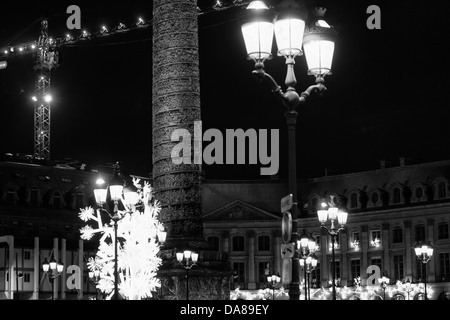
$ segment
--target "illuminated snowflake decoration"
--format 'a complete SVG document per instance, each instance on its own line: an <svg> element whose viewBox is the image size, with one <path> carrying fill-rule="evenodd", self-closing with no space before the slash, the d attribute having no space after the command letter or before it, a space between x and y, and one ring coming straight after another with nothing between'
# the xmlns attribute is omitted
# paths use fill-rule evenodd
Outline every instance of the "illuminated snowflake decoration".
<svg viewBox="0 0 450 320"><path fill-rule="evenodd" d="M161 208L159 202L153 199L152 187L147 183L142 186L139 179L133 179L133 183L137 188L140 199L138 204L130 211L123 211L119 210L118 214L123 218L117 224L118 244L118 262L119 282L118 286L120 295L129 300L138 300L152 297L152 293L160 286L160 281L156 277L156 273L162 261L158 254L160 249L157 237L158 233L164 231L163 225L159 222L158 217ZM98 250L95 257L88 260L87 266L90 271L100 271L100 278L96 286L102 293L106 294L106 299L110 300L114 293L114 268L115 264L114 255L114 235L113 220L105 224L102 220L101 211L90 208L80 209L79 218L83 221L96 223L96 229L88 225L80 229L82 240L90 240L96 234L101 235Z"/></svg>

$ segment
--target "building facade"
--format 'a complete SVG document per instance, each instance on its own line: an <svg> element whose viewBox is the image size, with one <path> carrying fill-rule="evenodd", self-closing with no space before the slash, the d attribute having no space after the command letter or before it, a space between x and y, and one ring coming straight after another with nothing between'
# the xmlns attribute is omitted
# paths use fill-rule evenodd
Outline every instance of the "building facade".
<svg viewBox="0 0 450 320"><path fill-rule="evenodd" d="M370 266L377 266L380 274L389 277L391 287L408 279L417 284L427 281L430 299L448 298L450 287L450 239L449 235L450 213L450 161L410 165L402 161L397 166L368 171L297 181L302 203L298 232L306 231L314 237L319 249L316 253L319 263L310 276L312 289L328 288L331 280L331 239L318 222L316 209L322 198L332 195L349 210L348 221L337 239L335 259L337 286L352 288L359 277L362 286L380 286L372 281ZM51 299L52 288L49 280L42 271L43 259L52 257L61 258L67 268L53 288L53 296L59 299L86 299L95 294L95 285L88 279L86 266L87 258L96 253L95 242L80 240L79 229L84 226L78 215L78 209L94 205L93 186L99 174L106 176L110 173L58 165L52 166L3 161L0 166L0 299ZM272 179L249 181L221 181L205 180L202 184L202 205L204 238L210 247L200 253L200 261L206 264L215 261L227 261L233 273L232 289L256 291L267 288L267 274L279 274L285 283L289 278L291 264L282 251L286 246L281 231L282 215L280 209L280 199L287 195L287 180ZM434 247L434 253L429 263L423 265L415 256L414 245L425 240ZM79 267L81 291L74 289L75 279L72 273ZM305 274L300 271L302 281Z"/></svg>
<svg viewBox="0 0 450 320"><path fill-rule="evenodd" d="M450 213L450 191L449 187L450 161L445 161L407 166L403 158L398 166L387 168L383 165L377 170L311 179L298 182L303 205L298 232L300 236L304 230L313 236L319 249L315 254L318 258L318 266L310 275L313 288L329 287L331 279L331 237L322 229L317 217L317 206L322 198L332 195L349 211L347 224L336 240L335 253L336 280L339 287L353 287L355 279L359 277L362 286L377 286L368 267L374 265L379 267L380 275L389 277L391 287L408 279L417 284L427 281L431 299L447 297L450 290L450 240L449 235ZM234 271L234 288L251 290L267 288L267 274L280 274L283 279L290 273L289 265L282 257L282 246L280 201L287 193L287 181L236 182L210 181L203 185L205 236L214 249L229 256L231 266ZM414 246L424 240L434 246L434 254L426 265L420 262L415 255ZM301 272L302 280L305 273Z"/></svg>

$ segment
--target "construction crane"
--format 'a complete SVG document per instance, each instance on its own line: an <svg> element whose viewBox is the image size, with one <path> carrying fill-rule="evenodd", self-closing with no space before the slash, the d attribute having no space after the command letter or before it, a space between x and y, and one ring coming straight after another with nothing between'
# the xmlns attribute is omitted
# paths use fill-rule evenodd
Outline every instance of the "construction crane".
<svg viewBox="0 0 450 320"><path fill-rule="evenodd" d="M51 72L59 66L59 58L61 49L65 46L74 45L78 42L107 36L134 30L137 28L146 28L151 26L151 21L146 21L139 17L137 24L128 27L121 22L116 28L109 30L106 26L102 26L101 30L94 34L90 34L84 29L76 39L68 34L64 37L55 39L49 37L48 28L48 18L42 18L40 22L40 35L38 40L11 46L8 45L0 50L0 58L7 58L17 54L32 53L35 55L34 64L34 69L37 74L35 85L35 93L32 98L35 104L34 109L34 149L33 158L39 160L50 160L51 106L52 101L51 90ZM237 7L243 7L252 1L236 0L217 0L211 5L198 6L197 11L199 16L205 15L211 12L224 10ZM4 61L4 68L8 64Z"/></svg>

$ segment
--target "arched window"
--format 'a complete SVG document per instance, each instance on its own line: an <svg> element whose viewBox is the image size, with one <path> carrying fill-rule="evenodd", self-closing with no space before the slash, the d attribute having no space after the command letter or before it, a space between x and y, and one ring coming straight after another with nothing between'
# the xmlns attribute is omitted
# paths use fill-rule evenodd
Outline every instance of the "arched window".
<svg viewBox="0 0 450 320"><path fill-rule="evenodd" d="M31 190L30 203L32 207L38 207L39 205L39 190L36 188L32 188Z"/></svg>
<svg viewBox="0 0 450 320"><path fill-rule="evenodd" d="M379 194L377 192L373 192L371 198L371 200L373 204L377 204L379 200Z"/></svg>
<svg viewBox="0 0 450 320"><path fill-rule="evenodd" d="M417 187L415 190L415 196L418 200L419 199L423 196L423 188L421 187Z"/></svg>
<svg viewBox="0 0 450 320"><path fill-rule="evenodd" d="M15 192L13 188L8 188L6 192L6 204L9 205L15 205L16 192Z"/></svg>
<svg viewBox="0 0 450 320"><path fill-rule="evenodd" d="M401 202L401 192L400 188L397 187L393 189L392 195L393 197L392 202L393 204L397 204Z"/></svg>
<svg viewBox="0 0 450 320"><path fill-rule="evenodd" d="M62 198L61 193L57 192L56 191L53 195L53 207L56 209L61 209L62 205Z"/></svg>
<svg viewBox="0 0 450 320"><path fill-rule="evenodd" d="M76 208L79 209L84 207L84 194L79 192L76 195Z"/></svg>
<svg viewBox="0 0 450 320"><path fill-rule="evenodd" d="M357 193L352 193L350 197L350 208L357 208L358 206L358 197Z"/></svg>
<svg viewBox="0 0 450 320"><path fill-rule="evenodd" d="M311 209L312 211L316 211L317 209L318 202L318 198L316 197L312 199L311 204Z"/></svg>
<svg viewBox="0 0 450 320"><path fill-rule="evenodd" d="M446 183L444 182L440 182L437 187L437 198L439 199L446 198Z"/></svg>

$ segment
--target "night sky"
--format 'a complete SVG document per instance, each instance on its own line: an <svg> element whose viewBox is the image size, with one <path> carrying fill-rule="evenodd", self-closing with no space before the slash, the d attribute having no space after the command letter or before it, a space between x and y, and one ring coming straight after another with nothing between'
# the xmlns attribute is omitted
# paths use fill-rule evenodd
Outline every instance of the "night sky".
<svg viewBox="0 0 450 320"><path fill-rule="evenodd" d="M450 159L450 153L447 143L450 131L447 93L449 85L448 27L446 21L449 5L442 1L428 1L418 6L411 1L311 1L307 4L324 4L328 9L325 20L339 31L333 63L333 74L325 79L328 90L322 97L314 96L301 108L297 129L298 157L298 178L323 176L326 169L330 175L378 168L379 159L387 159L397 166L399 157L406 157L413 163ZM80 43L62 50L62 64L52 74L51 156L53 160L71 158L94 165L119 161L134 174L147 175L151 171L152 29L148 28L101 40ZM246 60L246 52L240 29L241 8L200 15L199 25L201 92L203 131L209 128L226 129L280 129L280 177L286 177L288 164L286 147L287 133L283 106L269 91L268 87L255 81L252 75L253 62ZM0 113L2 121L0 128L0 153L33 154L33 120L34 104L30 99L33 94L35 77L32 55L27 53L8 60L8 68L0 71ZM0 11L0 47L35 40L39 35L39 22L32 24L45 14L49 15L50 36L62 38L66 32L66 7L73 3L39 1L31 4L12 2ZM136 23L138 16L150 21L152 13L151 2L129 0L125 2L78 2L82 12L82 28L96 33L103 24L111 28L122 22L126 24ZM259 179L260 164L251 166L203 166L208 179ZM284 59L276 56L276 44L274 40L274 59L266 63L266 71L274 77L283 89L286 70ZM306 75L306 62L303 56L296 59L297 91L301 92L314 83L314 77ZM366 8L373 3L381 7L381 30L368 30ZM9 43L18 33L23 35ZM70 31L76 36L80 31ZM201 0L200 5L209 4Z"/></svg>

